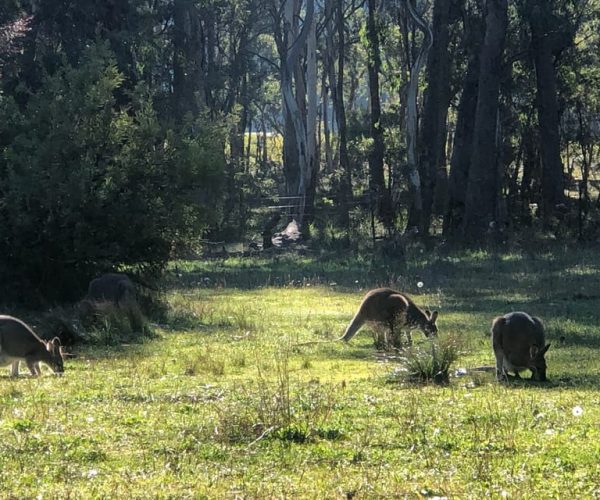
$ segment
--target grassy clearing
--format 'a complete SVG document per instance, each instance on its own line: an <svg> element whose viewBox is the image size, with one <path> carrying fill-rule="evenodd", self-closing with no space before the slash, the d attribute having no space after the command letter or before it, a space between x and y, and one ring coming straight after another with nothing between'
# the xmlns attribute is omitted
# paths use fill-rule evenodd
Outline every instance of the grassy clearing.
<svg viewBox="0 0 600 500"><path fill-rule="evenodd" d="M0 497L205 497L373 498L385 496L479 498L483 496L515 498L600 497L600 364L596 361L600 337L600 258L592 250L556 250L552 253L495 255L480 253L440 255L428 263L417 253L403 273L364 260L294 259L178 263L169 297L172 307L157 339L116 347L85 347L67 362L65 376L9 379L5 369L0 377ZM299 346L303 342L335 339L344 331L367 287L389 282L413 294L417 303L440 310L440 334L460 337L462 353L453 368L470 368L494 364L487 333L493 316L509 311L523 309L545 318L552 347L547 355L549 384L498 385L490 372L471 372L465 376L451 376L449 386L419 385L405 380L395 357L377 355L367 327L348 345L329 342ZM412 339L425 346L422 334L415 331Z"/></svg>

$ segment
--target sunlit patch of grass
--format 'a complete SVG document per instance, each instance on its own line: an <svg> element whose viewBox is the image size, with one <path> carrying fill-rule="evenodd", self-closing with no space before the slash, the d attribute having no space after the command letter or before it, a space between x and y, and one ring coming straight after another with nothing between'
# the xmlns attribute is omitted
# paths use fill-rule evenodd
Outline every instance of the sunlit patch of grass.
<svg viewBox="0 0 600 500"><path fill-rule="evenodd" d="M433 258L422 253L409 257L401 282L395 269L388 276L364 259L319 262L317 258L245 259L180 264L181 282L168 295L171 312L157 329L161 336L141 344L81 346L67 362L65 376L9 379L7 368L0 375L0 497L51 498L144 497L155 492L166 497L331 498L447 497L452 498L520 498L524 495L560 498L594 498L600 496L597 458L600 451L599 406L600 369L597 362L600 282L594 274L562 273L582 263L589 269L598 269L598 255L586 249L533 254L515 251L506 256L480 252L462 252ZM460 339L460 355L449 370L448 386L407 383L403 377L388 378L401 364L397 357L376 355L369 326L362 329L350 343L335 342L351 319L368 287L393 282L413 295L419 306L439 309L440 340L453 336ZM494 364L488 331L493 317L520 308L543 318L552 347L547 354L549 383L497 384L493 372L472 370ZM412 341L428 355L429 341L416 331Z"/></svg>

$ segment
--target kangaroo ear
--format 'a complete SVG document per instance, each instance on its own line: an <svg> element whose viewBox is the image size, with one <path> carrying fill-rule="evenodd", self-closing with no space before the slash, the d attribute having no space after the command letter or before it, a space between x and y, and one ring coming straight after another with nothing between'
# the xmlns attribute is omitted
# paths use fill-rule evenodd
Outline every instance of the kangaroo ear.
<svg viewBox="0 0 600 500"><path fill-rule="evenodd" d="M530 358L533 359L537 357L539 353L539 349L537 346L533 345L530 348Z"/></svg>
<svg viewBox="0 0 600 500"><path fill-rule="evenodd" d="M438 317L438 311L434 311L430 314L430 318L429 319L431 323L435 323Z"/></svg>
<svg viewBox="0 0 600 500"><path fill-rule="evenodd" d="M541 352L541 355L543 355L547 352L551 345L549 342L543 349Z"/></svg>
<svg viewBox="0 0 600 500"><path fill-rule="evenodd" d="M424 310L426 311L424 311L428 319L429 318L431 317L431 313L430 310L426 309Z"/></svg>

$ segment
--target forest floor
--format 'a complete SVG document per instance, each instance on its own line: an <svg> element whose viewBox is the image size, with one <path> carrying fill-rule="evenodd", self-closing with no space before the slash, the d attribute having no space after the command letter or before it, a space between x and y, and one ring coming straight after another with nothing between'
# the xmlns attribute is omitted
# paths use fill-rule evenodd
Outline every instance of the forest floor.
<svg viewBox="0 0 600 500"><path fill-rule="evenodd" d="M52 376L8 378L8 368L0 374L0 498L378 498L382 497L517 498L600 498L600 254L592 249L556 248L549 252L499 254L468 252L412 257L404 270L374 265L370 260L298 256L176 263L168 299L171 305L168 321L157 329L158 336L138 344L79 348L61 378ZM299 345L316 340L328 341L340 337L368 288L389 283L413 295L417 304L439 310L440 337L451 334L461 337L462 350L447 387L406 382L397 359L377 354L367 326L348 344L333 342ZM525 310L544 319L551 347L547 355L549 382L496 383L493 372L469 372L470 368L495 364L488 333L493 317L512 310ZM412 333L416 343L427 342L419 331Z"/></svg>

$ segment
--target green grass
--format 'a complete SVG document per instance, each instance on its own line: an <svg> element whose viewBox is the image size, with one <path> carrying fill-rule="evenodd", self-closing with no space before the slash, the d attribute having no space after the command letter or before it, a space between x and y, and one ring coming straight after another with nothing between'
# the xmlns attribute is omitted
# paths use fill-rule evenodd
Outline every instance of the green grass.
<svg viewBox="0 0 600 500"><path fill-rule="evenodd" d="M600 365L597 354L600 343L600 257L592 250L559 249L546 253L517 252L502 256L478 252L433 255L428 262L423 254L411 255L405 271L363 259L293 258L177 263L169 297L172 306L166 323L157 328L159 337L139 344L82 348L66 364L65 376L10 379L5 368L0 377L0 498L84 498L88 497L161 498L343 498L420 497L485 498L588 498L600 496ZM544 318L552 346L547 355L549 383L497 384L491 371L450 378L449 386L415 384L402 376L396 357L377 355L367 326L348 345L332 342L297 345L316 340L328 341L340 337L367 288L388 282L414 295L417 304L440 310L440 334L461 338L461 355L453 367L472 368L495 363L487 334L494 316L512 310L525 310ZM417 344L426 342L420 332L412 333Z"/></svg>

